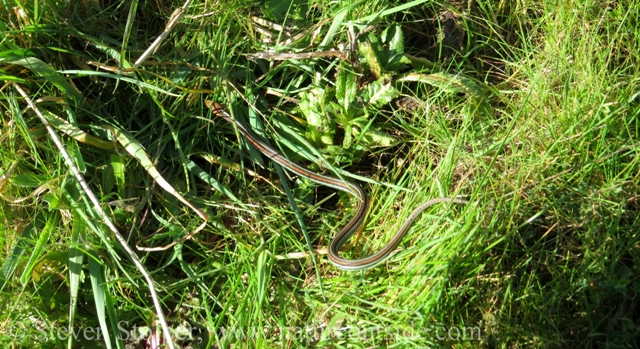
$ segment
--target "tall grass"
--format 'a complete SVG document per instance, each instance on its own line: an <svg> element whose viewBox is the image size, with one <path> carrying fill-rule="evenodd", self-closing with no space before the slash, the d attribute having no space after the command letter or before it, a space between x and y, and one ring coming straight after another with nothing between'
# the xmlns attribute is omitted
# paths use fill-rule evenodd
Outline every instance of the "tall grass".
<svg viewBox="0 0 640 349"><path fill-rule="evenodd" d="M107 213L132 246L165 246L194 230L203 220L155 182L141 162L121 148L103 125L110 125L131 134L171 186L209 216L208 225L191 239L161 252L136 252L152 276L171 329L192 335L176 339L177 347L393 347L492 348L637 347L640 330L637 309L640 241L638 236L640 73L638 62L640 2L532 1L371 2L255 3L240 1L191 3L155 53L136 70L130 68L163 29L180 2L134 2L4 2L0 7L5 37L0 43L1 110L0 171L3 175L0 225L3 265L0 277L0 344L10 347L82 347L97 344L122 348L134 341L121 334L140 334L156 325L157 315L142 276L78 187L54 144L12 84L20 84L40 108L66 120L74 132L100 138L82 141L58 128L67 149ZM404 65L392 73L456 77L439 85L408 81L396 85L402 94L380 108L367 107L368 129L393 138L390 146L365 147L365 136L356 137L351 149L341 148L346 130L335 125L335 148L299 139L309 133L299 103L303 92L313 88L333 89L340 64L336 57L280 61L253 59L247 55L274 49L286 52L348 47L350 23L362 44L394 23L401 23L405 53L421 59L422 67ZM420 218L394 255L382 265L366 272L342 272L331 265L324 254L331 239L353 215L351 198L284 173L240 139L232 127L203 107L207 98L225 104L235 117L244 118L291 159L327 173L330 166L345 178L360 178L372 198L368 224L344 255L353 259L380 250L416 206L432 197L464 195L471 204L433 206ZM490 108L480 112L473 93L451 93L456 81L470 81L487 96ZM71 325L76 329L107 328L109 342L81 334L69 342L64 331ZM359 72L359 88L372 81L365 69ZM252 16L287 26L282 32ZM314 163L321 155L329 165Z"/></svg>

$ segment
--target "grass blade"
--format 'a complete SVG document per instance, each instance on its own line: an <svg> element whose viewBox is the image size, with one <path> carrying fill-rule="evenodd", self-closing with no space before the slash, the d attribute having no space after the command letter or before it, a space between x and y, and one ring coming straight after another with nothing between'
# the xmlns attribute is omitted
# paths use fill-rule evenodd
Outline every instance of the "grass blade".
<svg viewBox="0 0 640 349"><path fill-rule="evenodd" d="M440 88L445 91L451 93L456 93L460 92L465 93L471 96L471 100L473 104L473 112L476 112L486 117L493 115L492 107L489 105L485 90L472 80L463 76L443 73L426 74L410 73L399 77L396 81L401 82L405 81L424 82L433 86Z"/></svg>
<svg viewBox="0 0 640 349"><path fill-rule="evenodd" d="M169 96L176 97L180 97L181 95L172 93L156 86L143 82L134 78L103 72L96 71L80 70L63 70L58 72L61 74L65 74L81 76L97 76L120 80L130 83L140 88L155 91Z"/></svg>
<svg viewBox="0 0 640 349"><path fill-rule="evenodd" d="M84 98L79 91L62 76L53 67L39 59L34 57L26 57L13 54L7 54L0 57L0 63L14 64L21 65L44 77L45 79L53 84L60 89L63 94L72 98L77 102L84 102Z"/></svg>
<svg viewBox="0 0 640 349"><path fill-rule="evenodd" d="M20 279L21 283L24 285L28 283L32 272L38 261L42 252L44 245L48 242L51 232L56 228L60 218L59 212L54 210L52 214L47 220L43 227L38 240L33 248L32 253L28 261L26 266Z"/></svg>
<svg viewBox="0 0 640 349"><path fill-rule="evenodd" d="M54 127L70 137L71 137L77 141L103 150L115 150L114 143L102 139L94 136L87 133L63 119L59 117L55 114L45 110L43 110L43 114Z"/></svg>
<svg viewBox="0 0 640 349"><path fill-rule="evenodd" d="M132 0L130 6L129 11L127 17L127 21L124 30L124 36L122 41L121 50L121 56L126 56L126 49L128 45L130 39L131 31L133 25L137 10L138 4L138 0ZM120 60L119 69L122 70L124 62ZM116 87L117 89L117 84Z"/></svg>
<svg viewBox="0 0 640 349"><path fill-rule="evenodd" d="M104 299L109 322L113 331L114 340L118 349L125 349L123 341L118 330L117 332L116 329L120 329L119 323L119 319L116 312L116 306L113 301L113 298L108 290L105 285Z"/></svg>
<svg viewBox="0 0 640 349"><path fill-rule="evenodd" d="M407 10L411 8L427 2L433 2L433 0L415 0L408 3L404 4L385 10L379 12L373 15L363 17L356 20L356 22L363 22L367 23L376 19L379 19L384 17L398 12Z"/></svg>
<svg viewBox="0 0 640 349"><path fill-rule="evenodd" d="M235 202L239 204L244 206L244 204L227 188L206 172L192 161L188 161L187 167L192 173L200 178L212 187L219 191L226 196Z"/></svg>
<svg viewBox="0 0 640 349"><path fill-rule="evenodd" d="M30 245L29 241L32 239L32 235L36 234L39 227L42 223L42 219L39 219L40 216L36 218L35 222L25 227L13 248L11 252L2 265L0 276L0 290L2 290L7 282L12 276L16 269L25 251Z"/></svg>
<svg viewBox="0 0 640 349"><path fill-rule="evenodd" d="M89 273L93 292L93 296L96 307L97 316L104 338L105 344L108 349L112 348L109 332L106 321L107 316L105 311L106 307L105 294L108 293L107 286L104 281L102 264L98 262L99 257L95 250L90 250L91 258L88 259Z"/></svg>
<svg viewBox="0 0 640 349"><path fill-rule="evenodd" d="M75 319L77 306L79 288L81 276L84 253L76 246L80 246L81 241L85 240L84 233L87 229L86 225L76 212L73 213L73 225L69 251L69 290L70 294L69 311L69 323L68 325L69 333L73 333ZM69 336L67 345L69 349L72 349L72 336Z"/></svg>

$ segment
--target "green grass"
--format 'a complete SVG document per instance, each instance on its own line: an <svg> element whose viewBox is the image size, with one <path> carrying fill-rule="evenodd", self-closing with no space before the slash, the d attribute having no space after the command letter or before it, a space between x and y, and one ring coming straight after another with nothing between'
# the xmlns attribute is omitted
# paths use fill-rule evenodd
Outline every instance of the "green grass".
<svg viewBox="0 0 640 349"><path fill-rule="evenodd" d="M19 84L40 107L90 135L109 141L111 149L93 140L83 143L56 129L83 176L130 246L162 246L179 239L203 222L195 213L158 185L139 162L119 147L102 124L128 131L142 145L160 173L184 197L209 215L209 224L192 239L165 251L136 253L152 275L171 328L190 327L194 340L176 340L179 348L329 347L540 348L631 348L639 346L640 242L640 136L639 1L453 1L449 4L428 1L410 7L388 1L357 3L325 1L257 4L234 0L192 3L150 59L131 75L98 69L92 62L128 69L162 31L179 2L3 2L0 49L0 176L17 163L0 191L0 240L2 247L0 342L3 347L123 347L132 340L116 340L121 331L158 324L146 281L79 187L59 152L13 83ZM346 178L359 178L372 199L367 227L344 256L356 258L381 249L416 206L432 197L462 195L472 202L468 205L437 205L422 215L390 260L367 272L344 272L335 268L322 253L311 259L308 246L322 251L352 215L354 199L281 172L267 159L238 139L233 127L204 108L205 99L218 101L249 122L292 159L329 174L316 163L321 155ZM399 95L377 107L365 102L364 126L354 121L362 95L349 101L356 106L327 121L330 143L323 143L305 123L305 110L297 106L309 89L339 90L340 72L357 71L359 94L376 80L365 66L360 71L334 57L282 61L250 60L247 55L279 47L281 52L314 52L324 42L328 48L349 47L348 20L357 34L372 26L359 40L361 47L392 25L401 24L405 53L428 60L420 67L404 64L395 66L388 50L388 79L420 73L433 79L427 82L396 82ZM291 27L292 36L307 30L300 40L287 44L287 36L277 32L267 44L251 15ZM70 325L76 330L107 328L110 341L82 338L68 342L65 331ZM336 93L315 107L340 106L347 98ZM350 142L348 127L356 127ZM344 14L344 24L333 25ZM71 297L77 287L77 304Z"/></svg>

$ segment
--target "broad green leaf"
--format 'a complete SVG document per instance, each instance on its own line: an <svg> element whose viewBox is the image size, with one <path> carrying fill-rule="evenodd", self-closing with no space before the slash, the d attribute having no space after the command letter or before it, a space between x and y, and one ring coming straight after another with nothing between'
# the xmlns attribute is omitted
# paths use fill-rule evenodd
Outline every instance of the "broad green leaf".
<svg viewBox="0 0 640 349"><path fill-rule="evenodd" d="M378 37L372 31L368 35L368 45L360 45L363 52L371 73L377 78L379 78L386 72L385 67L386 62L383 45Z"/></svg>
<svg viewBox="0 0 640 349"><path fill-rule="evenodd" d="M341 63L337 78L336 79L336 97L340 105L344 111L348 113L354 101L355 101L357 89L356 74L351 66L347 63Z"/></svg>
<svg viewBox="0 0 640 349"><path fill-rule="evenodd" d="M406 64L410 64L411 60L404 55L404 38L401 24L393 24L386 28L379 37L373 32L368 33L368 41L360 44L358 51L358 55L362 66L370 71L377 79L393 73Z"/></svg>
<svg viewBox="0 0 640 349"><path fill-rule="evenodd" d="M328 339L332 341L336 334L335 329L342 327L345 320L342 315L335 315L331 316L322 333L320 338L320 342L324 342Z"/></svg>
<svg viewBox="0 0 640 349"><path fill-rule="evenodd" d="M378 38L372 31L368 35L369 43L360 44L359 51L360 56L364 58L365 64L376 78L380 78L385 73L392 73L400 68L405 64L410 62L404 55L404 39L401 24L395 24L386 28Z"/></svg>
<svg viewBox="0 0 640 349"><path fill-rule="evenodd" d="M384 62L382 62L384 69L388 72L394 71L402 67L404 54L404 40L402 27L399 23L394 25L391 25L382 32L381 39L385 49L383 52Z"/></svg>
<svg viewBox="0 0 640 349"><path fill-rule="evenodd" d="M335 132L335 123L327 116L326 107L327 93L325 89L319 88L315 88L308 91L301 93L301 100L299 106L307 121L306 133L306 137L312 141L315 145L332 145Z"/></svg>
<svg viewBox="0 0 640 349"><path fill-rule="evenodd" d="M109 195L112 191L115 185L115 181L114 176L112 169L112 166L106 166L108 167L103 167L101 173L101 190L104 194L105 196L109 196ZM122 200L122 197L118 198Z"/></svg>
<svg viewBox="0 0 640 349"><path fill-rule="evenodd" d="M368 120L366 116L361 116L352 119L347 127L345 127L345 139L343 145L345 149L351 147L352 137L356 135L356 149L358 147L358 143L363 139L364 134L368 133L372 121ZM357 137L359 135L361 137Z"/></svg>
<svg viewBox="0 0 640 349"><path fill-rule="evenodd" d="M367 85L360 93L363 100L378 108L388 104L394 99L400 95L400 91L393 86L390 81L384 78L380 78L372 83Z"/></svg>
<svg viewBox="0 0 640 349"><path fill-rule="evenodd" d="M375 51L372 46L371 42L367 41L362 43L358 45L358 54L362 68L369 70L374 77L379 78L382 76L382 69Z"/></svg>
<svg viewBox="0 0 640 349"><path fill-rule="evenodd" d="M353 127L349 124L345 125L344 126L344 132L345 130L343 141L343 148L347 148L351 145L352 139Z"/></svg>
<svg viewBox="0 0 640 349"><path fill-rule="evenodd" d="M439 88L448 93L467 93L472 91L466 90L464 85L460 81L460 76L443 73L426 74L410 73L399 77L395 81L404 82L410 81L413 82L422 82Z"/></svg>
<svg viewBox="0 0 640 349"><path fill-rule="evenodd" d="M302 157L312 161L316 161L318 157L321 157L320 153L307 139L300 135L292 128L288 125L277 121L275 123L286 133L291 137L281 137L278 142L281 143L291 150L296 154ZM297 143L302 143L304 147L301 146ZM291 139L298 141L294 143ZM310 153L317 154L315 156Z"/></svg>

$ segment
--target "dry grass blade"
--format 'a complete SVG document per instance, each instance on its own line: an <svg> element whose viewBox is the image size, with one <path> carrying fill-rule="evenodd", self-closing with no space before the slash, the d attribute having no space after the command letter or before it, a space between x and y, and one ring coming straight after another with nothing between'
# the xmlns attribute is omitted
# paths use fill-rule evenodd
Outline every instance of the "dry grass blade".
<svg viewBox="0 0 640 349"><path fill-rule="evenodd" d="M178 8L174 11L169 19L167 24L164 30L156 39L151 45L138 59L132 67L137 68L152 54L157 50L163 40L171 31L181 18L185 11L191 3L191 0L187 0L182 7Z"/></svg>
<svg viewBox="0 0 640 349"><path fill-rule="evenodd" d="M297 59L295 60L309 59L327 57L338 57L343 60L347 60L348 56L348 52L338 51L323 51L319 52L295 53L275 53L263 52L246 55L252 59L263 59L280 60Z"/></svg>

